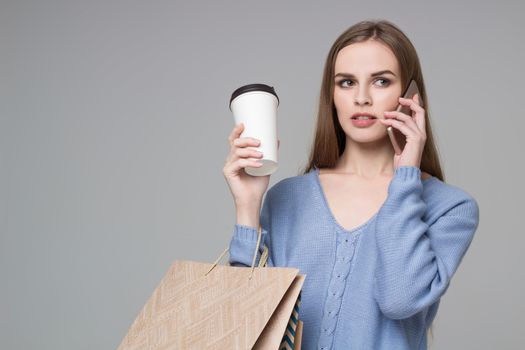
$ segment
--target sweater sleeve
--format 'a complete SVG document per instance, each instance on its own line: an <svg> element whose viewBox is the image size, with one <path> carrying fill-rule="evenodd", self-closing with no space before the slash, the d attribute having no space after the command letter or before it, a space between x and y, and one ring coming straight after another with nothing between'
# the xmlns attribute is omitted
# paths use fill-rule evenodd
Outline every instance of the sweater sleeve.
<svg viewBox="0 0 525 350"><path fill-rule="evenodd" d="M374 296L382 312L391 319L405 319L423 310L438 301L447 289L451 279L458 267L472 240L479 221L479 210L476 200L464 192L454 198L447 207L442 209L443 214L429 225L422 219L426 209L426 204L422 198L423 187L420 168L413 166L402 166L397 169L389 186L387 199L378 213L375 230L375 237L378 253L374 284Z"/></svg>
<svg viewBox="0 0 525 350"><path fill-rule="evenodd" d="M235 224L234 229L233 236L230 242L229 251L229 263L233 266L251 266L258 237L258 228L239 224ZM261 234L261 241L258 250L256 261L256 267L258 264L265 245L269 248L269 253L267 261L267 266L272 267L273 266L269 233L268 235L270 219L270 191L267 191L260 214Z"/></svg>

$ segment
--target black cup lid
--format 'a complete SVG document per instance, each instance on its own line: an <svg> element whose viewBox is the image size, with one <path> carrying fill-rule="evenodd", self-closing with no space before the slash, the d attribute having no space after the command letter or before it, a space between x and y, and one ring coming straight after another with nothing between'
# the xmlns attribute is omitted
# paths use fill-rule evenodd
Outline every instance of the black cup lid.
<svg viewBox="0 0 525 350"><path fill-rule="evenodd" d="M277 99L279 105L279 99L273 87L263 84L250 84L240 87L233 92L230 101L230 111L231 109L231 103L235 98L244 93L255 91L260 91L267 92L273 94Z"/></svg>

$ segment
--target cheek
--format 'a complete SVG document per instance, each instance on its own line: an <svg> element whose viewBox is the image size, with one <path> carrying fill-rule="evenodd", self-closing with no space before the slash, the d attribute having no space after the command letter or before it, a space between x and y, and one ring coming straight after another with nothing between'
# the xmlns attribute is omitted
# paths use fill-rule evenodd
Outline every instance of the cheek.
<svg viewBox="0 0 525 350"><path fill-rule="evenodd" d="M337 110L346 108L349 103L350 99L348 95L341 91L336 89L334 92L334 104Z"/></svg>
<svg viewBox="0 0 525 350"><path fill-rule="evenodd" d="M385 92L379 95L378 95L375 101L376 102L382 106L385 110L392 110L396 108L399 102L398 98L399 98L400 95L398 94L397 90L392 91L392 90L388 91L383 91Z"/></svg>

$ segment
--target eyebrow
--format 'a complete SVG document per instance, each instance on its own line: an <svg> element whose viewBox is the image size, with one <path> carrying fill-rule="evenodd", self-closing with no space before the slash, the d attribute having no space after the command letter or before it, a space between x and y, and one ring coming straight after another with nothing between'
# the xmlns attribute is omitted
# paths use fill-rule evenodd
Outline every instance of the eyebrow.
<svg viewBox="0 0 525 350"><path fill-rule="evenodd" d="M388 70L383 70L371 74L372 77L374 77L385 74L390 74L394 76L396 76L392 71ZM339 76L347 78L354 78L356 77L352 74L348 73L338 73L333 77L335 78Z"/></svg>

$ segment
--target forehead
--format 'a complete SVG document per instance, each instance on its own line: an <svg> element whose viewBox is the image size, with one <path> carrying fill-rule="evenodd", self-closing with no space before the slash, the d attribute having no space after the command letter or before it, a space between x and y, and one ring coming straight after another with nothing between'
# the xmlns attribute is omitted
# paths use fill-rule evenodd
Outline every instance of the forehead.
<svg viewBox="0 0 525 350"><path fill-rule="evenodd" d="M335 74L340 73L367 74L386 69L390 69L398 76L398 63L396 58L392 51L385 44L372 40L365 41L367 42L354 43L345 47L338 52L335 63Z"/></svg>

